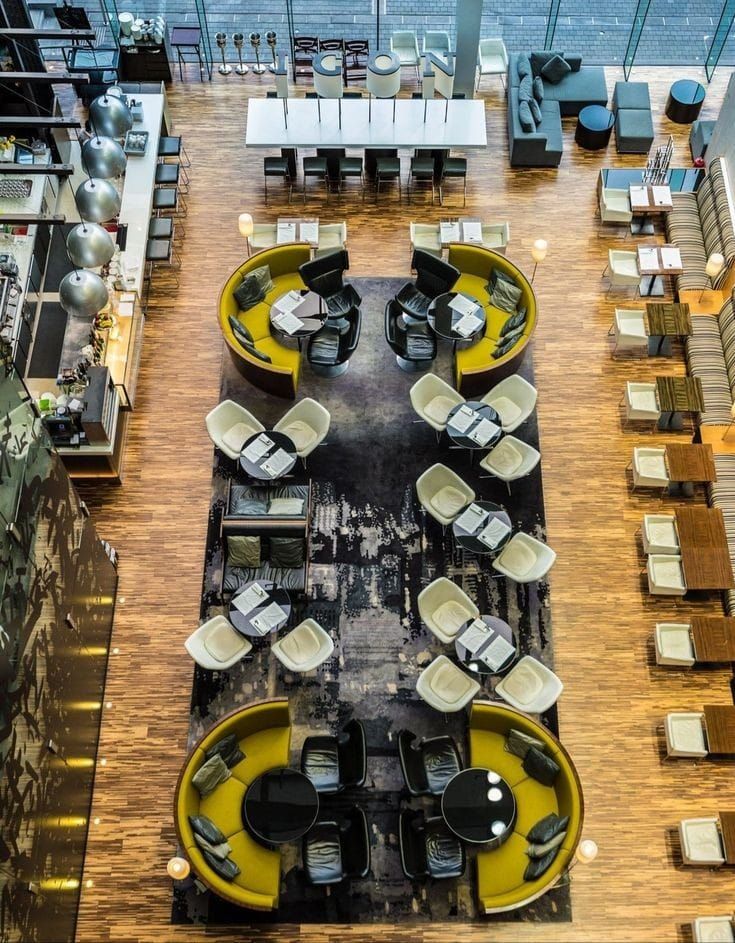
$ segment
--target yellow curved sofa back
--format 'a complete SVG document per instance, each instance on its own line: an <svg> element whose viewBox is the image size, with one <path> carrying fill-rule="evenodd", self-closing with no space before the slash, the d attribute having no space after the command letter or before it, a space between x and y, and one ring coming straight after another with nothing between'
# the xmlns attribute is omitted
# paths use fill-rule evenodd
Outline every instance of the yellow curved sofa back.
<svg viewBox="0 0 735 943"><path fill-rule="evenodd" d="M455 383L459 390L463 377L490 371L502 366L522 352L533 333L537 318L537 302L532 286L521 271L502 254L480 246L452 243L448 250L448 261L462 273L452 290L467 292L483 302L487 321L485 336L470 347L457 349L455 360ZM519 307L526 307L527 312L524 330L511 350L496 360L491 357L500 336L500 330L510 315L490 303L486 287L491 271L496 269L513 278L522 291Z"/></svg>
<svg viewBox="0 0 735 943"><path fill-rule="evenodd" d="M189 755L179 776L174 801L174 819L179 842L194 871L204 884L225 900L250 909L271 910L278 906L280 886L280 851L269 849L254 840L244 828L242 820L242 801L249 785L258 776L269 769L287 766L290 758L291 725L287 698L280 698L255 703L234 711L213 726L200 740ZM240 868L240 874L231 882L223 880L208 865L195 841L188 816L198 814L207 816L223 831L232 850L230 856ZM245 758L232 768L230 778L203 799L191 780L205 760L205 753L213 745L234 732Z"/></svg>
<svg viewBox="0 0 735 943"><path fill-rule="evenodd" d="M516 796L517 816L514 832L498 849L479 852L477 856L477 895L480 908L486 913L504 912L526 905L550 889L559 879L570 863L580 839L584 814L582 788L573 762L560 742L544 727L529 716L508 706L484 702L473 702L470 720L470 765L493 769L506 779ZM552 812L569 817L566 837L552 865L542 876L534 881L524 881L523 875L529 859L526 853L528 831L541 819ZM505 740L511 728L518 729L544 742L546 752L561 768L553 787L543 786L524 772L521 759L505 750Z"/></svg>

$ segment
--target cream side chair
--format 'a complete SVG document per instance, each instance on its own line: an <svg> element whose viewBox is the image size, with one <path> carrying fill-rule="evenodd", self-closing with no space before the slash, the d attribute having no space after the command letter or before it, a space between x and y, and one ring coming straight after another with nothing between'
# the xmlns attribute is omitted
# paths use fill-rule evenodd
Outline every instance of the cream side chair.
<svg viewBox="0 0 735 943"><path fill-rule="evenodd" d="M420 697L437 710L447 714L462 710L481 689L480 684L460 669L444 655L439 655L422 671L417 680L416 689Z"/></svg>
<svg viewBox="0 0 735 943"><path fill-rule="evenodd" d="M458 475L445 465L437 463L425 471L416 482L417 495L420 503L427 512L444 527L450 525L463 509L475 500L475 493Z"/></svg>
<svg viewBox="0 0 735 943"><path fill-rule="evenodd" d="M418 249L425 251L439 258L442 256L442 247L440 235L440 228L439 224L429 224L410 222L410 239L412 251Z"/></svg>
<svg viewBox="0 0 735 943"><path fill-rule="evenodd" d="M417 34L413 31L396 31L391 35L390 44L390 50L398 55L401 67L408 66L415 68L416 72L417 80L421 80L419 69L420 58Z"/></svg>
<svg viewBox="0 0 735 943"><path fill-rule="evenodd" d="M492 562L492 568L518 583L528 583L540 580L549 572L556 559L556 553L544 543L523 532L514 534L499 554Z"/></svg>
<svg viewBox="0 0 735 943"><path fill-rule="evenodd" d="M277 224L259 224L255 223L253 227L253 232L247 239L249 252L253 252L268 248L277 245Z"/></svg>
<svg viewBox="0 0 735 943"><path fill-rule="evenodd" d="M252 436L265 431L263 424L249 411L232 400L226 400L217 405L205 418L205 422L208 433L215 446L234 461L238 460L244 443Z"/></svg>
<svg viewBox="0 0 735 943"><path fill-rule="evenodd" d="M658 404L656 387L655 383L628 381L626 383L624 398L626 421L634 422L650 422L657 423L660 418L661 414Z"/></svg>
<svg viewBox="0 0 735 943"><path fill-rule="evenodd" d="M508 494L511 494L511 482L527 476L538 464L540 460L540 452L532 446L511 435L507 435L480 461L480 467L487 471L493 476L506 483Z"/></svg>
<svg viewBox="0 0 735 943"><path fill-rule="evenodd" d="M613 358L620 351L636 352L648 356L648 337L645 326L645 311L638 309L629 309L615 308L614 319L611 329L615 342L615 346L612 353Z"/></svg>
<svg viewBox="0 0 735 943"><path fill-rule="evenodd" d="M330 425L331 417L327 409L313 399L307 397L300 401L287 411L274 427L274 431L280 432L286 435L293 441L296 448L297 455L303 460L326 438Z"/></svg>
<svg viewBox="0 0 735 943"><path fill-rule="evenodd" d="M334 650L334 644L332 638L315 620L307 618L285 635L272 644L271 651L288 670L300 673L311 671L315 669L331 656Z"/></svg>
<svg viewBox="0 0 735 943"><path fill-rule="evenodd" d="M456 406L465 403L465 398L446 382L434 374L428 373L421 377L411 388L409 393L412 406L416 413L438 433L437 439L446 428L449 412Z"/></svg>
<svg viewBox="0 0 735 943"><path fill-rule="evenodd" d="M708 752L704 727L704 714L700 712L669 712L664 719L664 729L666 741L667 757L672 758L701 758L708 756Z"/></svg>
<svg viewBox="0 0 735 943"><path fill-rule="evenodd" d="M537 399L537 391L530 383L517 374L513 374L500 382L481 398L482 402L488 404L498 412L500 418L503 431L507 433L515 431L531 414L535 407Z"/></svg>
<svg viewBox="0 0 735 943"><path fill-rule="evenodd" d="M445 577L439 577L422 590L417 599L419 615L425 626L443 643L449 645L453 643L459 630L466 622L479 616L479 609L461 588L451 580Z"/></svg>
<svg viewBox="0 0 735 943"><path fill-rule="evenodd" d="M318 245L314 252L314 258L319 257L341 249L345 249L347 238L347 226L346 222L341 222L330 224L320 224L319 228Z"/></svg>
<svg viewBox="0 0 735 943"><path fill-rule="evenodd" d="M563 684L556 674L534 657L526 655L499 681L495 688L495 692L513 707L526 713L539 714L549 710L557 701L563 690Z"/></svg>
<svg viewBox="0 0 735 943"><path fill-rule="evenodd" d="M493 250L505 255L510 236L510 226L508 222L497 222L499 223L482 224L482 246Z"/></svg>
<svg viewBox="0 0 735 943"><path fill-rule="evenodd" d="M451 46L449 33L442 31L425 31L422 43L422 53L431 52L446 59L449 55L451 50Z"/></svg>
<svg viewBox="0 0 735 943"><path fill-rule="evenodd" d="M654 514L644 514L641 532L644 554L677 554L680 548L674 515Z"/></svg>
<svg viewBox="0 0 735 943"><path fill-rule="evenodd" d="M696 660L693 642L691 636L691 626L687 623L673 623L664 622L655 624L654 639L656 663L663 666L690 667L694 665Z"/></svg>
<svg viewBox="0 0 735 943"><path fill-rule="evenodd" d="M678 827L683 863L690 866L719 867L725 864L725 859L719 827L719 819L715 816L687 819L681 820Z"/></svg>
<svg viewBox="0 0 735 943"><path fill-rule="evenodd" d="M638 268L637 253L623 250L610 249L608 253L608 265L605 271L609 271L609 285L608 292L614 288L622 288L635 287L636 291L639 289L641 276Z"/></svg>
<svg viewBox="0 0 735 943"><path fill-rule="evenodd" d="M633 479L633 492L639 487L664 489L668 488L670 481L666 467L665 454L665 448L635 447L633 451L632 467Z"/></svg>
<svg viewBox="0 0 735 943"><path fill-rule="evenodd" d="M502 38L496 37L480 39L478 50L478 67L477 86L479 87L482 77L486 75L500 75L503 86L505 86L509 59L506 47Z"/></svg>
<svg viewBox="0 0 735 943"><path fill-rule="evenodd" d="M735 927L732 915L699 917L691 923L694 943L735 943Z"/></svg>
<svg viewBox="0 0 735 943"><path fill-rule="evenodd" d="M229 669L251 651L252 647L251 643L237 632L225 616L217 615L201 625L188 638L184 644L187 651L194 661L202 668L212 671Z"/></svg>
<svg viewBox="0 0 735 943"><path fill-rule="evenodd" d="M629 194L627 190L612 188L601 187L599 199L600 218L602 223L629 224L632 220L633 216L630 205Z"/></svg>
<svg viewBox="0 0 735 943"><path fill-rule="evenodd" d="M687 590L680 556L673 554L649 554L647 559L648 592L653 595L684 596Z"/></svg>

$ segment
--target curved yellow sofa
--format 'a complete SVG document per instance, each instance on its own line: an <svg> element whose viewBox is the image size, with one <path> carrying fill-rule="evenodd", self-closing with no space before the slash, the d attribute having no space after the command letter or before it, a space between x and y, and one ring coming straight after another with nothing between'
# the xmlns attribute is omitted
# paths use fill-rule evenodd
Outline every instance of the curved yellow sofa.
<svg viewBox="0 0 735 943"><path fill-rule="evenodd" d="M582 788L575 768L567 752L555 736L529 716L508 706L490 702L474 702L471 709L469 736L471 766L494 769L512 788L517 804L517 816L514 831L498 849L479 852L476 857L477 873L477 896L480 909L487 914L509 911L529 904L556 884L570 863L581 836L584 811ZM524 881L523 875L529 859L525 852L528 843L525 836L536 823L550 813L570 817L566 837L551 867L536 881ZM504 749L506 736L513 727L545 742L545 751L561 768L553 787L545 786L527 775L522 767L522 760Z"/></svg>
<svg viewBox="0 0 735 943"><path fill-rule="evenodd" d="M503 255L484 247L462 243L452 243L448 250L448 262L456 267L461 274L452 290L465 292L484 302L489 298L486 287L491 271L497 269L511 276L522 291L519 307L526 307L527 313L524 331L513 348L496 361L491 356L497 344L502 326L510 315L489 303L484 304L487 322L485 336L472 346L456 350L454 366L456 389L465 396L483 395L493 385L518 370L536 325L537 315L537 301L531 285L521 271Z"/></svg>
<svg viewBox="0 0 735 943"><path fill-rule="evenodd" d="M220 897L239 906L259 910L277 909L279 899L281 868L281 851L266 848L255 840L242 826L242 801L250 783L266 770L287 766L290 758L291 725L287 697L256 702L228 714L205 734L196 745L187 759L178 780L174 801L174 818L179 843L200 881ZM232 732L236 735L245 758L232 768L231 777L203 799L191 780L204 761L206 750ZM221 829L232 849L230 857L240 868L240 874L231 882L223 880L207 864L195 840L188 816L198 814L208 817Z"/></svg>
<svg viewBox="0 0 735 943"><path fill-rule="evenodd" d="M302 243L289 243L262 250L249 257L228 279L220 293L218 303L219 324L232 359L239 372L255 386L276 395L295 399L301 364L300 350L283 345L270 333L270 306L279 296L293 289L306 289L298 271L300 265L309 260L311 253L309 245ZM246 312L240 312L233 293L247 273L263 265L269 265L273 287L264 300ZM267 363L248 353L234 336L228 320L232 314L249 330L257 348L270 356L272 363Z"/></svg>

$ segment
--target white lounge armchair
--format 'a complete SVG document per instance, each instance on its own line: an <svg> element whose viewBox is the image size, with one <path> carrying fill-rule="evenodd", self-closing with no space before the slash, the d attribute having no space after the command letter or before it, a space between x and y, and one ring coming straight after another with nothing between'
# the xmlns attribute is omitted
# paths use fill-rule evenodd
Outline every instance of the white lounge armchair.
<svg viewBox="0 0 735 943"><path fill-rule="evenodd" d="M251 437L266 430L263 424L249 411L232 400L224 400L206 416L205 422L208 433L212 441L217 448L234 461L238 460L244 443Z"/></svg>
<svg viewBox="0 0 735 943"><path fill-rule="evenodd" d="M447 714L462 710L480 690L480 684L466 674L444 655L439 655L422 671L417 680L416 689L420 697L437 710Z"/></svg>
<svg viewBox="0 0 735 943"><path fill-rule="evenodd" d="M695 663L696 659L691 633L691 626L687 623L673 623L664 622L656 623L654 633L655 655L657 664L664 666L692 667Z"/></svg>
<svg viewBox="0 0 735 943"><path fill-rule="evenodd" d="M544 543L523 532L517 532L512 537L492 563L493 568L518 583L528 583L540 580L549 572L556 559L556 553Z"/></svg>
<svg viewBox="0 0 735 943"><path fill-rule="evenodd" d="M510 236L510 227L508 222L497 222L499 223L482 224L482 246L491 249L505 255Z"/></svg>
<svg viewBox="0 0 735 943"><path fill-rule="evenodd" d="M635 287L638 291L640 283L640 273L638 268L637 253L623 250L610 249L608 253L609 289Z"/></svg>
<svg viewBox="0 0 735 943"><path fill-rule="evenodd" d="M199 666L210 671L229 669L251 651L252 647L251 643L237 632L225 616L217 615L201 625L188 638L184 644L188 653Z"/></svg>
<svg viewBox="0 0 735 943"><path fill-rule="evenodd" d="M540 460L540 452L532 446L513 436L507 434L482 460L479 465L492 475L505 482L509 495L511 491L510 482L520 479L526 476L536 467Z"/></svg>
<svg viewBox="0 0 735 943"><path fill-rule="evenodd" d="M687 819L681 820L679 824L679 834L683 864L692 866L719 867L725 863L725 859L719 827L719 819L715 816Z"/></svg>
<svg viewBox="0 0 735 943"><path fill-rule="evenodd" d="M635 382L627 381L625 391L625 412L627 421L648 422L657 423L661 414L658 403L655 383Z"/></svg>
<svg viewBox="0 0 735 943"><path fill-rule="evenodd" d="M410 389L410 399L415 412L439 434L446 429L449 412L456 406L465 402L465 398L446 382L434 374L428 373L421 377Z"/></svg>
<svg viewBox="0 0 735 943"><path fill-rule="evenodd" d="M664 718L664 729L666 741L667 756L671 758L698 758L707 757L708 751L704 727L704 715L700 712L670 712Z"/></svg>
<svg viewBox="0 0 735 943"><path fill-rule="evenodd" d="M303 460L326 438L330 424L330 413L320 404L313 399L307 397L300 401L287 411L274 427L274 431L280 432L288 436L293 442L296 448L297 455Z"/></svg>
<svg viewBox="0 0 735 943"><path fill-rule="evenodd" d="M692 933L694 943L735 943L735 928L732 915L700 917L692 921Z"/></svg>
<svg viewBox="0 0 735 943"><path fill-rule="evenodd" d="M346 222L342 222L331 224L319 224L318 245L314 252L314 258L345 248L347 239L347 226Z"/></svg>
<svg viewBox="0 0 735 943"><path fill-rule="evenodd" d="M534 657L527 655L520 659L517 663L496 685L495 692L513 707L527 713L540 714L550 709L557 701L563 690L563 684L556 674Z"/></svg>
<svg viewBox="0 0 735 943"><path fill-rule="evenodd" d="M480 39L478 50L478 72L477 87L484 75L500 75L502 83L505 87L509 61L507 50L503 40L498 37Z"/></svg>
<svg viewBox="0 0 735 943"><path fill-rule="evenodd" d="M334 650L334 644L331 637L315 620L307 618L285 635L272 644L271 651L288 670L301 673L311 671L315 669L331 656Z"/></svg>
<svg viewBox="0 0 735 943"><path fill-rule="evenodd" d="M444 31L425 31L422 44L422 53L431 52L443 58L447 61L451 51L450 37L448 33Z"/></svg>
<svg viewBox="0 0 735 943"><path fill-rule="evenodd" d="M601 222L605 223L628 224L632 221L633 216L630 205L629 194L627 190L614 188L600 187L599 205Z"/></svg>
<svg viewBox="0 0 735 943"><path fill-rule="evenodd" d="M467 622L480 616L479 609L457 584L445 577L439 577L422 590L417 599L419 615L426 627L442 642L448 645L453 643L459 630Z"/></svg>
<svg viewBox="0 0 735 943"><path fill-rule="evenodd" d="M648 592L655 595L684 596L687 590L680 556L673 554L650 554L647 559Z"/></svg>
<svg viewBox="0 0 735 943"><path fill-rule="evenodd" d="M415 68L417 77L420 82L419 66L420 60L419 48L417 36L414 31L397 31L392 34L390 41L390 49L398 56L401 67L408 66Z"/></svg>
<svg viewBox="0 0 735 943"><path fill-rule="evenodd" d="M667 472L664 448L635 447L633 451L632 467L633 477L633 492L639 487L664 489L668 488L670 479Z"/></svg>
<svg viewBox="0 0 735 943"><path fill-rule="evenodd" d="M537 391L532 385L518 374L513 374L500 382L482 397L482 401L496 410L500 417L503 431L507 433L515 431L531 414L535 407L537 399Z"/></svg>
<svg viewBox="0 0 735 943"><path fill-rule="evenodd" d="M620 351L636 352L644 355L648 355L648 335L646 331L644 310L616 308L612 328L615 344L613 356Z"/></svg>
<svg viewBox="0 0 735 943"><path fill-rule="evenodd" d="M442 247L439 224L429 224L410 222L410 238L412 250L419 249L441 258L442 254Z"/></svg>
<svg viewBox="0 0 735 943"><path fill-rule="evenodd" d="M417 496L423 508L435 519L445 527L452 523L462 510L475 500L475 492L455 473L445 465L437 463L425 471L416 482Z"/></svg>
<svg viewBox="0 0 735 943"><path fill-rule="evenodd" d="M674 515L652 514L644 515L641 532L644 554L677 554L680 548Z"/></svg>

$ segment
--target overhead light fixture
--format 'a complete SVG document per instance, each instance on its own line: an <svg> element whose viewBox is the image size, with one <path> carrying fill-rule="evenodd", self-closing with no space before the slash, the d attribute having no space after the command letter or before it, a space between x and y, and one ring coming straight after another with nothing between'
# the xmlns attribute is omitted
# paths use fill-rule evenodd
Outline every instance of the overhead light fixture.
<svg viewBox="0 0 735 943"><path fill-rule="evenodd" d="M97 178L89 178L79 185L75 193L75 200L80 216L85 220L100 223L109 221L118 215L121 203L121 198L117 189L110 181Z"/></svg>
<svg viewBox="0 0 735 943"><path fill-rule="evenodd" d="M89 120L95 134L108 136L114 138L122 137L133 127L133 118L132 113L126 103L118 96L105 94L94 99L89 106Z"/></svg>
<svg viewBox="0 0 735 943"><path fill-rule="evenodd" d="M89 177L107 179L121 176L125 170L127 162L127 157L121 145L111 137L105 136L95 136L85 141L81 148L81 159L83 167Z"/></svg>
<svg viewBox="0 0 735 943"><path fill-rule="evenodd" d="M112 259L115 251L115 243L110 233L97 223L82 222L69 232L66 242L67 253L72 264L78 268L96 268L106 264Z"/></svg>
<svg viewBox="0 0 735 943"><path fill-rule="evenodd" d="M109 299L108 290L100 276L85 269L75 270L64 277L59 286L59 302L61 306L68 314L82 318L92 317L96 314L107 304Z"/></svg>

